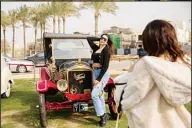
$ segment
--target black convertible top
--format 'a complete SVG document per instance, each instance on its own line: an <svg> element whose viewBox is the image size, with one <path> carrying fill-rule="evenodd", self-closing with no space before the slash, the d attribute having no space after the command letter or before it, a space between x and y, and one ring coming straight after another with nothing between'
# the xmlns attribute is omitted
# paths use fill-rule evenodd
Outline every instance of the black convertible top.
<svg viewBox="0 0 192 128"><path fill-rule="evenodd" d="M69 34L55 33L50 33L46 32L43 34L43 38L47 38L62 39L86 39L88 37L93 37L95 36L89 35L75 34Z"/></svg>

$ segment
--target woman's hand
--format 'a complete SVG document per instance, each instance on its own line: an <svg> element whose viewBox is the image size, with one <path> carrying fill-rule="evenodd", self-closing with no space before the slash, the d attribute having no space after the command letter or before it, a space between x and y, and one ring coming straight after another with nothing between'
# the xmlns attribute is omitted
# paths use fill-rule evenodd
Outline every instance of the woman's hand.
<svg viewBox="0 0 192 128"><path fill-rule="evenodd" d="M130 72L132 72L134 68L135 64L133 64L133 66L132 64L128 70Z"/></svg>
<svg viewBox="0 0 192 128"><path fill-rule="evenodd" d="M98 80L94 80L94 87L98 86L100 82Z"/></svg>
<svg viewBox="0 0 192 128"><path fill-rule="evenodd" d="M138 61L138 60L133 64L132 64L128 70L128 72L132 72L134 68L134 67Z"/></svg>
<svg viewBox="0 0 192 128"><path fill-rule="evenodd" d="M94 80L94 85L98 84L100 82L98 80Z"/></svg>
<svg viewBox="0 0 192 128"><path fill-rule="evenodd" d="M92 69L98 68L102 66L98 63L93 63L92 65Z"/></svg>

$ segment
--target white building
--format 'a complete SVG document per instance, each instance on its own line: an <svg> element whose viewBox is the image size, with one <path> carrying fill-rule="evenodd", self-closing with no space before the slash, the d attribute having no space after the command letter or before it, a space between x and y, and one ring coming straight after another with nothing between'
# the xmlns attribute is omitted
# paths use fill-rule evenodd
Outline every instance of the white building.
<svg viewBox="0 0 192 128"><path fill-rule="evenodd" d="M172 21L170 22L175 28L178 40L181 44L189 43L190 42L191 44L191 29L190 31L188 27L187 29L188 24L187 26L187 22L181 21L179 21L173 22Z"/></svg>
<svg viewBox="0 0 192 128"><path fill-rule="evenodd" d="M121 28L116 26L112 26L109 30L103 30L103 33L111 33L118 34L120 36L121 40L121 47L125 47L130 46L133 39L132 38L133 29L129 28Z"/></svg>

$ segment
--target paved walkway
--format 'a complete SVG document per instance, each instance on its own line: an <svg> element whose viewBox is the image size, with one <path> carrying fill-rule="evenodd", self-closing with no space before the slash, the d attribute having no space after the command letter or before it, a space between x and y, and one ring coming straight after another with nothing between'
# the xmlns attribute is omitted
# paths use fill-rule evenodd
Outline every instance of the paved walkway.
<svg viewBox="0 0 192 128"><path fill-rule="evenodd" d="M30 72L26 73L13 73L13 79L23 79L30 78L34 78L34 73L33 72ZM116 69L109 69L109 73L114 76L115 75L119 75L124 73L128 71L124 71ZM36 73L35 74L35 78L40 78L39 75L40 77L39 72L38 72Z"/></svg>
<svg viewBox="0 0 192 128"><path fill-rule="evenodd" d="M123 61L114 60L110 62L109 70L108 70L110 74L114 76L115 75L119 75L126 72L128 71L123 71L123 69L128 69L133 63L132 61L122 60ZM26 73L13 73L13 78L16 79L30 78L34 78L34 72L28 72ZM39 68L36 68L35 73L35 78L39 78Z"/></svg>

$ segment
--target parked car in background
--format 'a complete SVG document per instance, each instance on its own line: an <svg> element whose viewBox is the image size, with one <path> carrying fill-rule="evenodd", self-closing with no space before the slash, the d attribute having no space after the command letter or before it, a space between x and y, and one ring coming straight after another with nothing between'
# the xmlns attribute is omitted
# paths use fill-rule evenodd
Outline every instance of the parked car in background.
<svg viewBox="0 0 192 128"><path fill-rule="evenodd" d="M24 73L28 71L33 71L34 69L34 63L32 61L24 60L15 60L12 58L6 55L1 56L5 59L5 61L8 65L9 69L13 72L17 72Z"/></svg>
<svg viewBox="0 0 192 128"><path fill-rule="evenodd" d="M24 58L26 60L33 61L36 67L37 66L45 66L44 52L40 52L33 55L29 56L28 56Z"/></svg>
<svg viewBox="0 0 192 128"><path fill-rule="evenodd" d="M11 88L14 83L13 79L12 78L12 74L8 66L5 61L4 57L1 55L1 97L4 98L8 98L10 96Z"/></svg>

